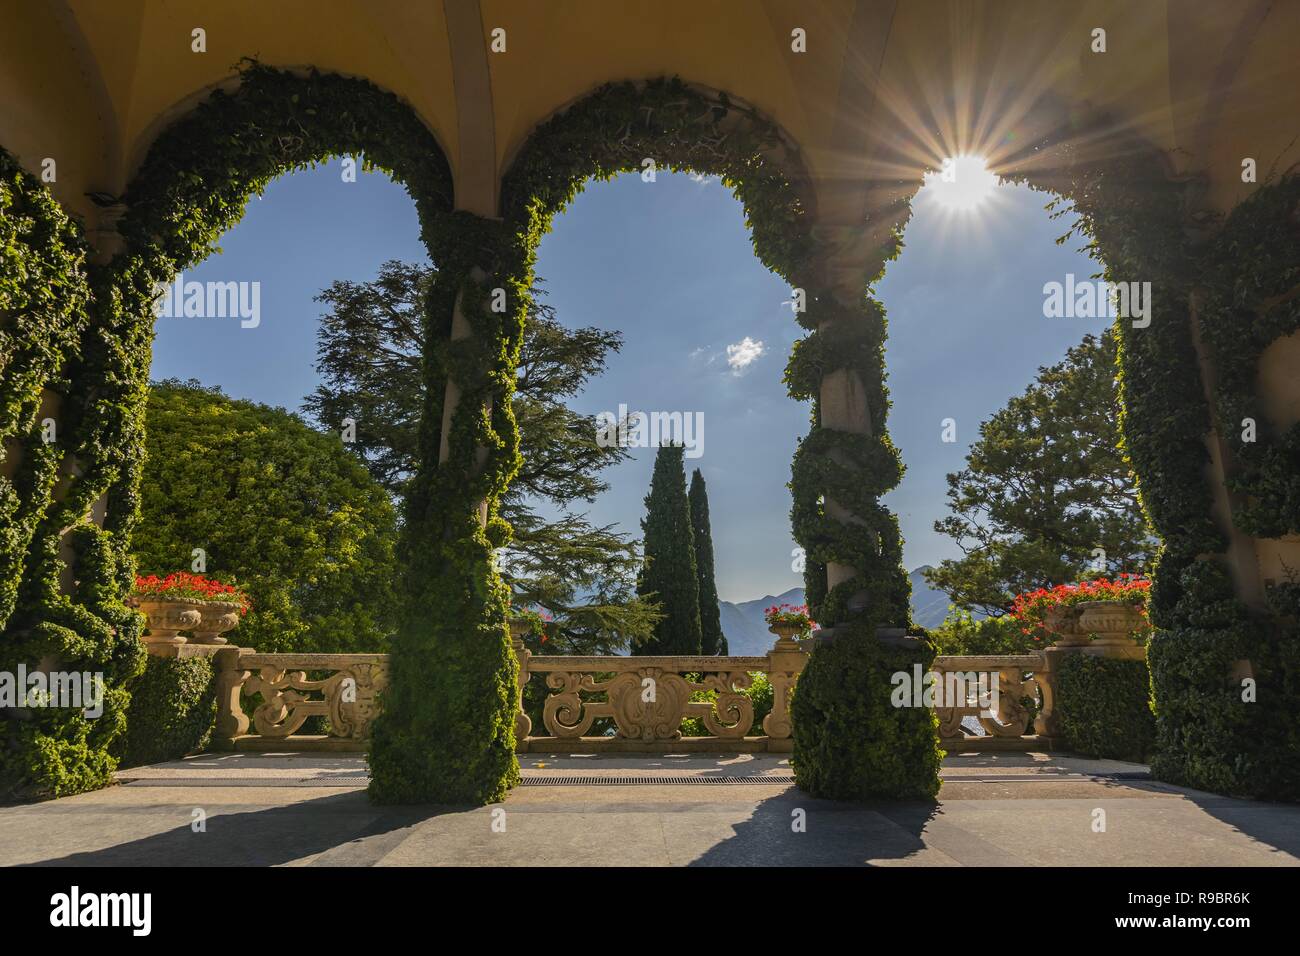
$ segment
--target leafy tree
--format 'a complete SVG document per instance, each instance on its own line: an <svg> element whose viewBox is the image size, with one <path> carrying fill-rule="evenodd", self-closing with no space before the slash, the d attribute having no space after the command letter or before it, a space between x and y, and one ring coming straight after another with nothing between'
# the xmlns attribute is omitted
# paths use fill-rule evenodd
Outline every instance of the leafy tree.
<svg viewBox="0 0 1300 956"><path fill-rule="evenodd" d="M565 403L605 368L608 354L621 348L620 334L594 328L566 329L548 305L535 301L526 329L512 401L521 436L522 467L500 504L500 514L514 527L514 540L499 554L499 567L517 606L544 608L552 618L545 645L530 641L534 652L588 654L611 653L648 634L656 616L653 605L637 598L633 588L640 557L636 544L607 526L595 526L573 507L592 500L608 488L600 473L628 456L625 448L597 444L595 419L575 412ZM324 381L304 403L306 411L329 429L342 430L345 418L355 421L356 447L374 478L398 498L414 471L418 423L422 406L421 345L424 334L421 300L435 273L432 266L386 261L372 283L336 281L316 298L328 306L319 330L317 369Z"/></svg>
<svg viewBox="0 0 1300 956"><path fill-rule="evenodd" d="M1099 338L1089 334L1057 364L1041 368L1035 382L985 422L961 472L947 475L950 515L936 522L934 529L955 539L965 554L924 572L931 584L948 592L955 607L999 614L1009 611L1015 594L1107 573L1141 572L1153 555L1155 542L1139 503L1135 478L1122 450L1115 378L1116 342L1109 330Z"/></svg>
<svg viewBox="0 0 1300 956"><path fill-rule="evenodd" d="M688 498L683 464L684 446L664 445L657 451L650 489L645 499L647 513L641 524L644 536L645 562L637 584L637 592L644 598L657 598L664 616L655 624L652 636L634 649L634 653L649 655L697 655L701 653L702 638L699 591L690 503Z"/></svg>
<svg viewBox="0 0 1300 956"><path fill-rule="evenodd" d="M715 579L713 550L706 485L700 470L696 469L693 473L688 495L690 507L696 561L701 628L701 653L708 656L728 654L727 643L720 624L720 611Z"/></svg>
<svg viewBox="0 0 1300 956"><path fill-rule="evenodd" d="M229 638L264 652L377 652L385 649L394 601L396 515L388 494L344 447L337 435L322 434L285 410L226 397L216 388L170 380L152 385L147 408L146 460L141 487L141 520L132 540L140 574L160 574L191 569L194 549L204 550L207 575L244 587L254 606Z"/></svg>

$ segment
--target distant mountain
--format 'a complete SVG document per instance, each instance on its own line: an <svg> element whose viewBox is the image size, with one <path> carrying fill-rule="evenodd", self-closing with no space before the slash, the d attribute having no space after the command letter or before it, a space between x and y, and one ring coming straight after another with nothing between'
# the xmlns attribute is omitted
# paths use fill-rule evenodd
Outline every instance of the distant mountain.
<svg viewBox="0 0 1300 956"><path fill-rule="evenodd" d="M761 656L767 653L775 639L768 629L764 619L764 611L769 607L780 604L803 605L806 601L804 588L793 588L777 596L768 595L762 598L737 604L723 601L719 601L721 625L728 644L728 654L735 656Z"/></svg>
<svg viewBox="0 0 1300 956"><path fill-rule="evenodd" d="M914 624L927 629L937 627L946 617L951 601L947 593L931 586L924 577L924 571L929 570L931 566L921 566L910 573L912 592L911 604Z"/></svg>
<svg viewBox="0 0 1300 956"><path fill-rule="evenodd" d="M793 588L781 594L739 603L720 601L721 626L727 639L729 654L739 656L761 656L769 650L775 638L768 630L764 620L764 611L769 607L779 604L803 605L806 601L804 588ZM913 621L919 626L929 628L937 627L947 615L950 599L946 593L930 586L922 574L929 566L923 566L911 572Z"/></svg>

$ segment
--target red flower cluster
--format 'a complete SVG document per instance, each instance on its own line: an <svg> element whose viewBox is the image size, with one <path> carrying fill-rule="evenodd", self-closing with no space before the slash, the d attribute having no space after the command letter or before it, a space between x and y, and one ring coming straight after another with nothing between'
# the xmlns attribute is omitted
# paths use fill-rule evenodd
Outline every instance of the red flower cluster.
<svg viewBox="0 0 1300 956"><path fill-rule="evenodd" d="M1113 580L1103 578L1072 584L1064 584L1023 593L1015 597L1009 617L1021 623L1021 632L1038 641L1051 639L1043 623L1047 611L1060 605L1071 605L1091 601L1125 601L1141 608L1145 616L1150 581L1133 574L1121 573ZM1151 628L1148 622L1143 628L1144 633Z"/></svg>
<svg viewBox="0 0 1300 956"><path fill-rule="evenodd" d="M813 630L818 626L810 619L807 605L794 606L787 603L766 608L764 613L765 621L770 625L785 625L805 627Z"/></svg>
<svg viewBox="0 0 1300 956"><path fill-rule="evenodd" d="M162 596L203 601L234 603L241 605L239 612L242 617L251 609L251 602L247 595L235 586L185 572L174 572L161 579L156 575L137 576L132 592L133 596Z"/></svg>

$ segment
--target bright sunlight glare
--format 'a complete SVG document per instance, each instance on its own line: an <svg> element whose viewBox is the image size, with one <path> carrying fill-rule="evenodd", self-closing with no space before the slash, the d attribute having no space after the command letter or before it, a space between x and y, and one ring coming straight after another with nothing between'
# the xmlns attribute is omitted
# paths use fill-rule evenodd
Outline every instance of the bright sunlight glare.
<svg viewBox="0 0 1300 956"><path fill-rule="evenodd" d="M948 210L956 212L972 212L979 208L992 194L999 181L997 176L988 170L984 159L978 156L961 155L945 159L940 171L925 174L923 193L931 201Z"/></svg>

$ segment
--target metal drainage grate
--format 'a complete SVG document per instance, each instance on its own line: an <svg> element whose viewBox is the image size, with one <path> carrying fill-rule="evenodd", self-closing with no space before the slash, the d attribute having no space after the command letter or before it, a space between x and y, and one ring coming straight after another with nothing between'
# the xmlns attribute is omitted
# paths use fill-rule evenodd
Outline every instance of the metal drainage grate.
<svg viewBox="0 0 1300 956"><path fill-rule="evenodd" d="M663 775L614 776L580 775L567 776L553 775L540 776L524 775L521 781L521 786L618 786L641 785L746 785L762 784L787 785L795 783L792 774L770 774L749 776Z"/></svg>
<svg viewBox="0 0 1300 956"><path fill-rule="evenodd" d="M364 772L300 778L269 777L200 777L184 778L180 777L154 778L149 777L119 778L119 783L124 786L149 787L260 787L268 788L285 787L325 787L350 788L367 787L369 777Z"/></svg>

